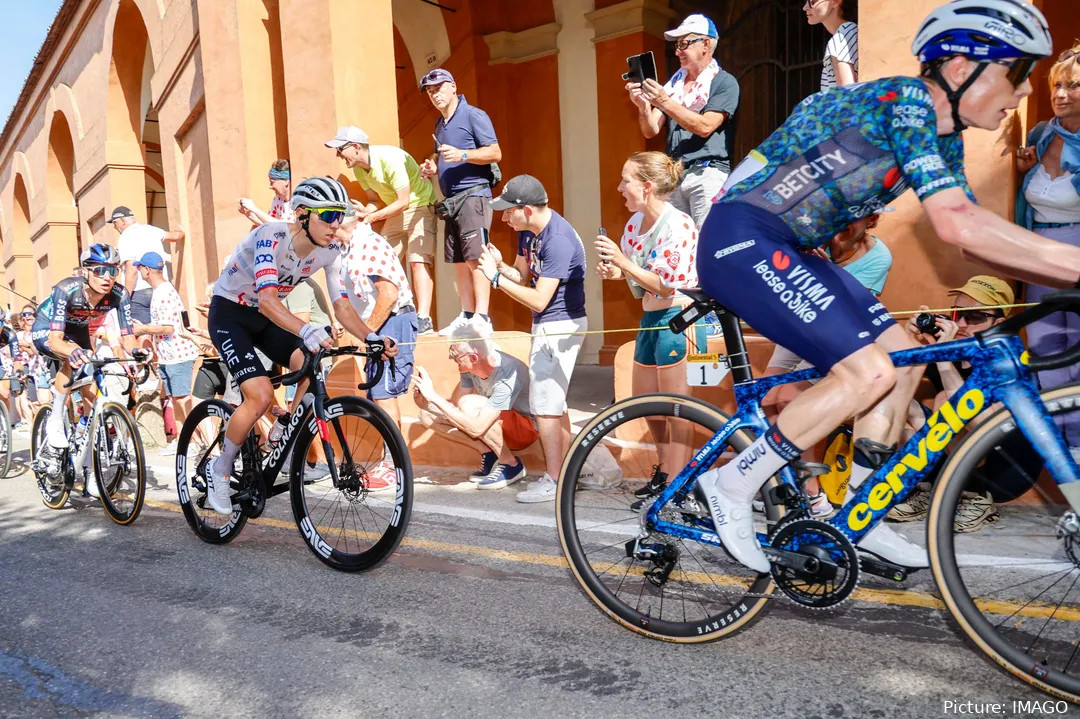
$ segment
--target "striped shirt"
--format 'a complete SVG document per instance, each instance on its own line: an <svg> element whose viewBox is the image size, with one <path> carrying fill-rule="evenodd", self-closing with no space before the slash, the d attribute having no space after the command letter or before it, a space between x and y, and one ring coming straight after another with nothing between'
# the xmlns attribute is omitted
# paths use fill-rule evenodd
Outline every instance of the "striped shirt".
<svg viewBox="0 0 1080 719"><path fill-rule="evenodd" d="M845 22L837 30L827 44L823 60L823 69L821 75L821 90L835 87L837 83L832 61L833 56L839 62L851 64L858 80L858 36L857 24L850 22Z"/></svg>

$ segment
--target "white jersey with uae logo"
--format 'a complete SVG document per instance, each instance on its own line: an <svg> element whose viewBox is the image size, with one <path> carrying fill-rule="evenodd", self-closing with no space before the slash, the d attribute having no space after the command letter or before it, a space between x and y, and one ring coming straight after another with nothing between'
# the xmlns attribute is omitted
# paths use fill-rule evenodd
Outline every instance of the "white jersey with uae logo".
<svg viewBox="0 0 1080 719"><path fill-rule="evenodd" d="M270 287L276 287L280 299L284 300L294 287L320 269L324 269L328 291L333 298L344 297L344 290L341 278L341 245L336 243L323 247L316 246L306 257L299 257L294 251L288 223L275 222L263 224L254 229L240 242L214 286L213 294L244 306L258 307L258 291Z"/></svg>

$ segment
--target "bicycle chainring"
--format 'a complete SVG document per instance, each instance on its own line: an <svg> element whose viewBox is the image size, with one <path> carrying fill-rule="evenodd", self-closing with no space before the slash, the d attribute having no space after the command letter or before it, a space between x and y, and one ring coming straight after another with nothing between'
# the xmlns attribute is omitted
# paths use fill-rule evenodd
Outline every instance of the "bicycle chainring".
<svg viewBox="0 0 1080 719"><path fill-rule="evenodd" d="M771 572L776 585L789 599L802 606L817 609L834 607L848 599L858 585L859 573L859 559L853 543L839 530L823 521L795 517L781 522L774 529L770 538L771 547L805 557L798 566L789 566L781 561L773 561Z"/></svg>

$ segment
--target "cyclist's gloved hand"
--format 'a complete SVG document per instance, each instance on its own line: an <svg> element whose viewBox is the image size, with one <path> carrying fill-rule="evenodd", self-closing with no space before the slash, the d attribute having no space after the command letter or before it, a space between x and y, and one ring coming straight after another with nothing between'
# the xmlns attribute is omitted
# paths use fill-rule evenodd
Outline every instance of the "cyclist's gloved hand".
<svg viewBox="0 0 1080 719"><path fill-rule="evenodd" d="M80 347L73 351L69 356L69 362L72 368L78 368L90 361L94 357L90 351Z"/></svg>
<svg viewBox="0 0 1080 719"><path fill-rule="evenodd" d="M149 351L144 348L134 348L131 353L132 358L139 362L144 362L149 359L150 355Z"/></svg>
<svg viewBox="0 0 1080 719"><path fill-rule="evenodd" d="M374 344L382 344L384 356L391 358L396 356L399 350L396 342L391 338L378 335L374 333L370 333L366 338L366 342L370 347Z"/></svg>
<svg viewBox="0 0 1080 719"><path fill-rule="evenodd" d="M325 349L331 349L333 345L329 328L323 327L311 323L307 323L300 331L300 336L309 352L315 352L321 347Z"/></svg>

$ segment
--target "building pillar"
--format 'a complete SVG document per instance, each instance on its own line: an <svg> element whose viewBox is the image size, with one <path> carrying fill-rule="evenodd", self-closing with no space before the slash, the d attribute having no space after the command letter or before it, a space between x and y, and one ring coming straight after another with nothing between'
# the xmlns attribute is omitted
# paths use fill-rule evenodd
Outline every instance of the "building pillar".
<svg viewBox="0 0 1080 719"><path fill-rule="evenodd" d="M591 270L599 262L594 246L594 238L601 224L601 185L610 180L601 174L600 153L597 142L600 132L597 89L597 56L592 43L594 32L587 19L587 14L593 10L595 0L554 0L556 22L562 26L557 37L563 194L564 217L578 230L584 245L588 269L585 276L585 296L590 330L602 330L605 326L603 281ZM596 364L604 335L587 335L579 359L584 364Z"/></svg>

